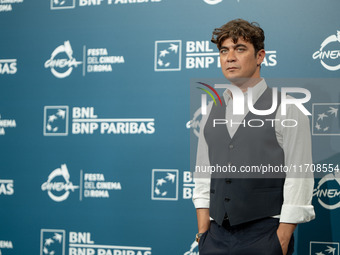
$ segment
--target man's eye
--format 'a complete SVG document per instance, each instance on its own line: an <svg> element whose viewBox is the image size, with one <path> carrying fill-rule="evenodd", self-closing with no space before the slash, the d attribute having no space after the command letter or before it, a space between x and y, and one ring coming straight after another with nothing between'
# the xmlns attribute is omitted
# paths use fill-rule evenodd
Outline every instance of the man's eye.
<svg viewBox="0 0 340 255"><path fill-rule="evenodd" d="M224 54L228 53L228 51L224 49L225 50L220 50L221 55L222 54Z"/></svg>
<svg viewBox="0 0 340 255"><path fill-rule="evenodd" d="M237 50L238 52L242 52L246 50L243 48L238 48Z"/></svg>

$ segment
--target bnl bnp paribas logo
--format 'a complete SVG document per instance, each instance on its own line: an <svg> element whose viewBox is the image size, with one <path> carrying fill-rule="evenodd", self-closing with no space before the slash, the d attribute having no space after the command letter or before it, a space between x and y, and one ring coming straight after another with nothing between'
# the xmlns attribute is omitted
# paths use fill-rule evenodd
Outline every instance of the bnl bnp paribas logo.
<svg viewBox="0 0 340 255"><path fill-rule="evenodd" d="M93 6L110 5L131 4L139 4L158 3L162 1L163 0L81 0L77 1L80 7L84 7L89 6L89 7ZM75 2L75 0L50 0L51 2L51 10L53 10L72 9L76 7Z"/></svg>
<svg viewBox="0 0 340 255"><path fill-rule="evenodd" d="M17 59L0 59L0 75L11 75L16 74L17 70Z"/></svg>
<svg viewBox="0 0 340 255"><path fill-rule="evenodd" d="M50 6L51 10L62 9L70 9L75 8L75 0L51 0Z"/></svg>
<svg viewBox="0 0 340 255"><path fill-rule="evenodd" d="M151 200L158 200L177 201L179 198L179 170L175 169L153 169L152 172L151 195ZM193 191L194 185L191 171L183 171L183 179L181 182L181 186L183 186L183 193L182 199L191 199Z"/></svg>
<svg viewBox="0 0 340 255"><path fill-rule="evenodd" d="M64 136L68 135L68 120L69 110L68 106L45 106L44 109L44 126L43 128L44 132L44 136Z"/></svg>
<svg viewBox="0 0 340 255"><path fill-rule="evenodd" d="M340 135L340 122L339 113L340 103L313 103L313 113L312 121L313 125L312 128L312 134L315 136L336 136Z"/></svg>
<svg viewBox="0 0 340 255"><path fill-rule="evenodd" d="M184 56L185 63L184 68L189 70L192 69L199 69L220 68L220 61L219 52L213 49L217 48L212 45L210 41L187 41L184 43L180 40L160 40L155 42L154 71L182 71L182 45L185 44L185 58ZM266 51L266 55L264 61L262 62L262 66L273 67L277 65L277 51Z"/></svg>
<svg viewBox="0 0 340 255"><path fill-rule="evenodd" d="M155 118L100 118L95 113L94 107L73 107L71 110L73 115L69 117L69 106L44 106L44 119L43 132L44 136L65 136L69 135L69 119L71 123L71 133L74 135L87 135L98 134L102 135L107 134L155 134Z"/></svg>
<svg viewBox="0 0 340 255"><path fill-rule="evenodd" d="M309 255L339 255L339 243L337 242L325 242L311 241L310 244L310 250Z"/></svg>
<svg viewBox="0 0 340 255"><path fill-rule="evenodd" d="M118 245L105 244L97 243L93 238L91 232L74 232L72 231L68 232L68 243L65 242L66 236L66 231L57 229L41 229L40 248L40 255L65 255L65 248L69 252L66 254L73 255L117 255L152 255L152 248L150 247Z"/></svg>
<svg viewBox="0 0 340 255"><path fill-rule="evenodd" d="M0 179L0 196L10 196L14 194L14 180L6 179Z"/></svg>
<svg viewBox="0 0 340 255"><path fill-rule="evenodd" d="M40 239L41 237L40 244L40 255L65 255L65 230L47 229L42 229Z"/></svg>
<svg viewBox="0 0 340 255"><path fill-rule="evenodd" d="M320 49L314 53L312 57L316 60L320 60L321 65L326 69L330 71L335 71L340 70L340 30L338 30L336 34L328 36L321 44Z"/></svg>

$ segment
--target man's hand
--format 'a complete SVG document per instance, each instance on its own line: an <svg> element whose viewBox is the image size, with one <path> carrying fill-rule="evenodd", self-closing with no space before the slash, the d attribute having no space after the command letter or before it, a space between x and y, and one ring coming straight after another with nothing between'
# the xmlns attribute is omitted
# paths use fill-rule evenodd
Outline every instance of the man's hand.
<svg viewBox="0 0 340 255"><path fill-rule="evenodd" d="M284 223L280 223L280 224L277 230L277 235L280 242L283 254L284 255L286 255L288 251L288 246L292 235L297 225L297 224Z"/></svg>
<svg viewBox="0 0 340 255"><path fill-rule="evenodd" d="M210 222L209 209L207 208L198 208L197 210L196 208L197 215L198 229L198 233L203 233L207 231L210 227Z"/></svg>

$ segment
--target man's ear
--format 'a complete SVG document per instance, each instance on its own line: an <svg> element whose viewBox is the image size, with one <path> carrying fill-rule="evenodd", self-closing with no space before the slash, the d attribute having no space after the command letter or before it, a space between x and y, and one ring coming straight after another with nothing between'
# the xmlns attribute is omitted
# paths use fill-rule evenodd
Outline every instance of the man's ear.
<svg viewBox="0 0 340 255"><path fill-rule="evenodd" d="M266 50L262 49L258 51L257 54L256 59L257 57L257 65L260 66L264 59L265 55L265 51Z"/></svg>

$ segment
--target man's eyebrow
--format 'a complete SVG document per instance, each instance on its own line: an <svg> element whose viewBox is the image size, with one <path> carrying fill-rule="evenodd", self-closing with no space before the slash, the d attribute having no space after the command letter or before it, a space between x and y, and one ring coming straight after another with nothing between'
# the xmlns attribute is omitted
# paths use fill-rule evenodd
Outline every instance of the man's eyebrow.
<svg viewBox="0 0 340 255"><path fill-rule="evenodd" d="M235 44L237 45L233 45L232 48L245 47L246 48L248 47L244 44ZM230 48L226 46L222 46L221 45L220 50L224 49L228 49Z"/></svg>
<svg viewBox="0 0 340 255"><path fill-rule="evenodd" d="M234 48L243 47L247 48L247 46L243 44L235 44L237 45L233 46Z"/></svg>

